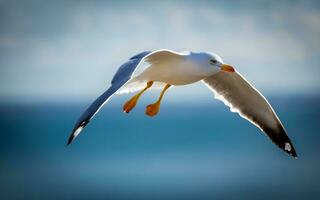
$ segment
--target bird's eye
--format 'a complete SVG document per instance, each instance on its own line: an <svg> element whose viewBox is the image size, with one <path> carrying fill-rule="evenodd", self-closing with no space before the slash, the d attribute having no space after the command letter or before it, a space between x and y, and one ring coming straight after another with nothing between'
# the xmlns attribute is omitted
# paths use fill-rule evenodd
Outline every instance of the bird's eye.
<svg viewBox="0 0 320 200"><path fill-rule="evenodd" d="M210 64L216 64L218 62L215 60L210 60Z"/></svg>

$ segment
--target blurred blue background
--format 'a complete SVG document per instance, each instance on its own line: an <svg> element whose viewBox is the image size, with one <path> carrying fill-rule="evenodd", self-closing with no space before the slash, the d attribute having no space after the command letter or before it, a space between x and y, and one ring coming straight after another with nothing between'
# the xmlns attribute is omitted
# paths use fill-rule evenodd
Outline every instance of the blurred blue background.
<svg viewBox="0 0 320 200"><path fill-rule="evenodd" d="M320 106L320 60L320 4L316 1L187 1L163 1L159 2L143 1L7 1L0 1L0 199L9 199L175 199L320 199L320 153L318 129ZM136 109L128 115L122 113L121 106L131 95L115 96L96 117L70 147L65 146L67 138L76 120L88 105L109 86L113 74L126 59L141 51L162 48L177 50L198 50L216 52L227 62L233 65L268 98L284 124L300 158L294 159L280 150L255 127L229 110L220 102L213 99L213 95L202 83L170 89L166 95L158 116L152 119L144 115L145 106L157 98L159 92L151 91L143 96Z"/></svg>

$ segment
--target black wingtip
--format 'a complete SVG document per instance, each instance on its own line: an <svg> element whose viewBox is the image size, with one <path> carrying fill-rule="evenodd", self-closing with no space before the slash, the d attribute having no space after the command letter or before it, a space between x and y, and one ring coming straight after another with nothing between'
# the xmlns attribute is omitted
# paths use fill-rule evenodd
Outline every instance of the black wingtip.
<svg viewBox="0 0 320 200"><path fill-rule="evenodd" d="M298 157L295 149L290 139L286 133L285 128L284 130L282 123L281 125L280 121L277 128L263 127L262 129L266 134L272 141L275 144L282 150L286 153L293 157L293 158L297 159L297 157Z"/></svg>
<svg viewBox="0 0 320 200"><path fill-rule="evenodd" d="M72 142L74 139L73 133L69 136L66 146L69 146Z"/></svg>
<svg viewBox="0 0 320 200"><path fill-rule="evenodd" d="M294 147L291 155L296 159L298 158L298 155L296 153Z"/></svg>
<svg viewBox="0 0 320 200"><path fill-rule="evenodd" d="M293 151L292 153L289 153L293 158L298 159L298 155L296 154L294 150Z"/></svg>
<svg viewBox="0 0 320 200"><path fill-rule="evenodd" d="M80 125L76 125L72 131L69 137L67 142L67 146L70 145L81 132L87 123L88 122L84 122L80 123Z"/></svg>
<svg viewBox="0 0 320 200"><path fill-rule="evenodd" d="M69 137L66 145L68 145L66 146L70 145L81 132L85 126L89 123L89 120L79 120L74 127L74 128L71 133Z"/></svg>
<svg viewBox="0 0 320 200"><path fill-rule="evenodd" d="M72 143L75 138L75 132L77 129L78 128L74 128L69 137L67 142L66 146L68 146Z"/></svg>
<svg viewBox="0 0 320 200"><path fill-rule="evenodd" d="M283 150L294 158L297 159L298 157L294 147L293 148L293 144L290 142L289 138L287 143L286 141L284 145L282 148Z"/></svg>
<svg viewBox="0 0 320 200"><path fill-rule="evenodd" d="M294 147L291 154L292 158L293 157L296 159L298 159L298 155L296 153Z"/></svg>

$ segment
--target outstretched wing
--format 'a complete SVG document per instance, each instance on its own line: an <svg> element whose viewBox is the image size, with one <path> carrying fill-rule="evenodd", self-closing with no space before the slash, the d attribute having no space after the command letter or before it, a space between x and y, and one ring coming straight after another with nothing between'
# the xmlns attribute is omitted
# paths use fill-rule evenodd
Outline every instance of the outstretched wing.
<svg viewBox="0 0 320 200"><path fill-rule="evenodd" d="M232 73L220 71L220 72L205 79L203 81L215 94L216 98L224 102L225 105L229 106L231 111L239 113L240 116L246 119L262 130L265 133L269 136L274 143L286 152L294 157L297 157L295 150L290 140L287 135L285 130L282 124L271 106L262 94L257 90L243 77L237 72Z"/></svg>
<svg viewBox="0 0 320 200"><path fill-rule="evenodd" d="M81 116L76 123L69 137L67 144L68 145L77 137L82 130L90 121L95 115L117 90L120 88L129 80L139 64L144 57L151 53L151 51L145 51L134 56L127 61L127 62L120 66L118 70L112 79L110 88L108 89L91 104L87 109Z"/></svg>

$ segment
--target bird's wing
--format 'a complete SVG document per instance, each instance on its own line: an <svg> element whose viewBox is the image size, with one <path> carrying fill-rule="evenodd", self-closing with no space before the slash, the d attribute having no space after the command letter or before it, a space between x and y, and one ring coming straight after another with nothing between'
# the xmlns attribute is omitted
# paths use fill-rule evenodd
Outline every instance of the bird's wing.
<svg viewBox="0 0 320 200"><path fill-rule="evenodd" d="M148 80L145 80L145 77L141 77L138 75L152 73L154 72L150 72L154 67L155 66L159 67L164 66L169 66L171 65L178 60L181 60L185 54L165 49L162 49L154 51L153 52L146 56L143 60L147 65L142 65L136 70L132 76L133 78L117 91L116 94L121 94L135 92L141 90L145 87ZM165 84L157 81L155 81L152 86L152 89L161 89L163 88ZM150 75L146 77L150 78Z"/></svg>
<svg viewBox="0 0 320 200"><path fill-rule="evenodd" d="M286 152L294 157L297 157L295 150L290 140L287 135L285 130L282 124L271 106L262 94L249 83L240 73L236 72L233 73L221 71L207 78L203 79L204 84L208 86L214 93L216 98L224 102L225 105L229 106L231 111L239 113L240 116L246 119L262 130L265 133L269 136L274 143Z"/></svg>
<svg viewBox="0 0 320 200"><path fill-rule="evenodd" d="M89 122L101 108L119 88L121 88L127 81L131 79L132 75L136 69L137 67L144 58L151 53L153 52L149 51L146 51L141 53L140 53L130 58L127 62L120 66L118 70L115 74L111 82L111 86L100 96L93 102L81 116L76 123L69 137L68 141L68 145L77 137L82 130Z"/></svg>

